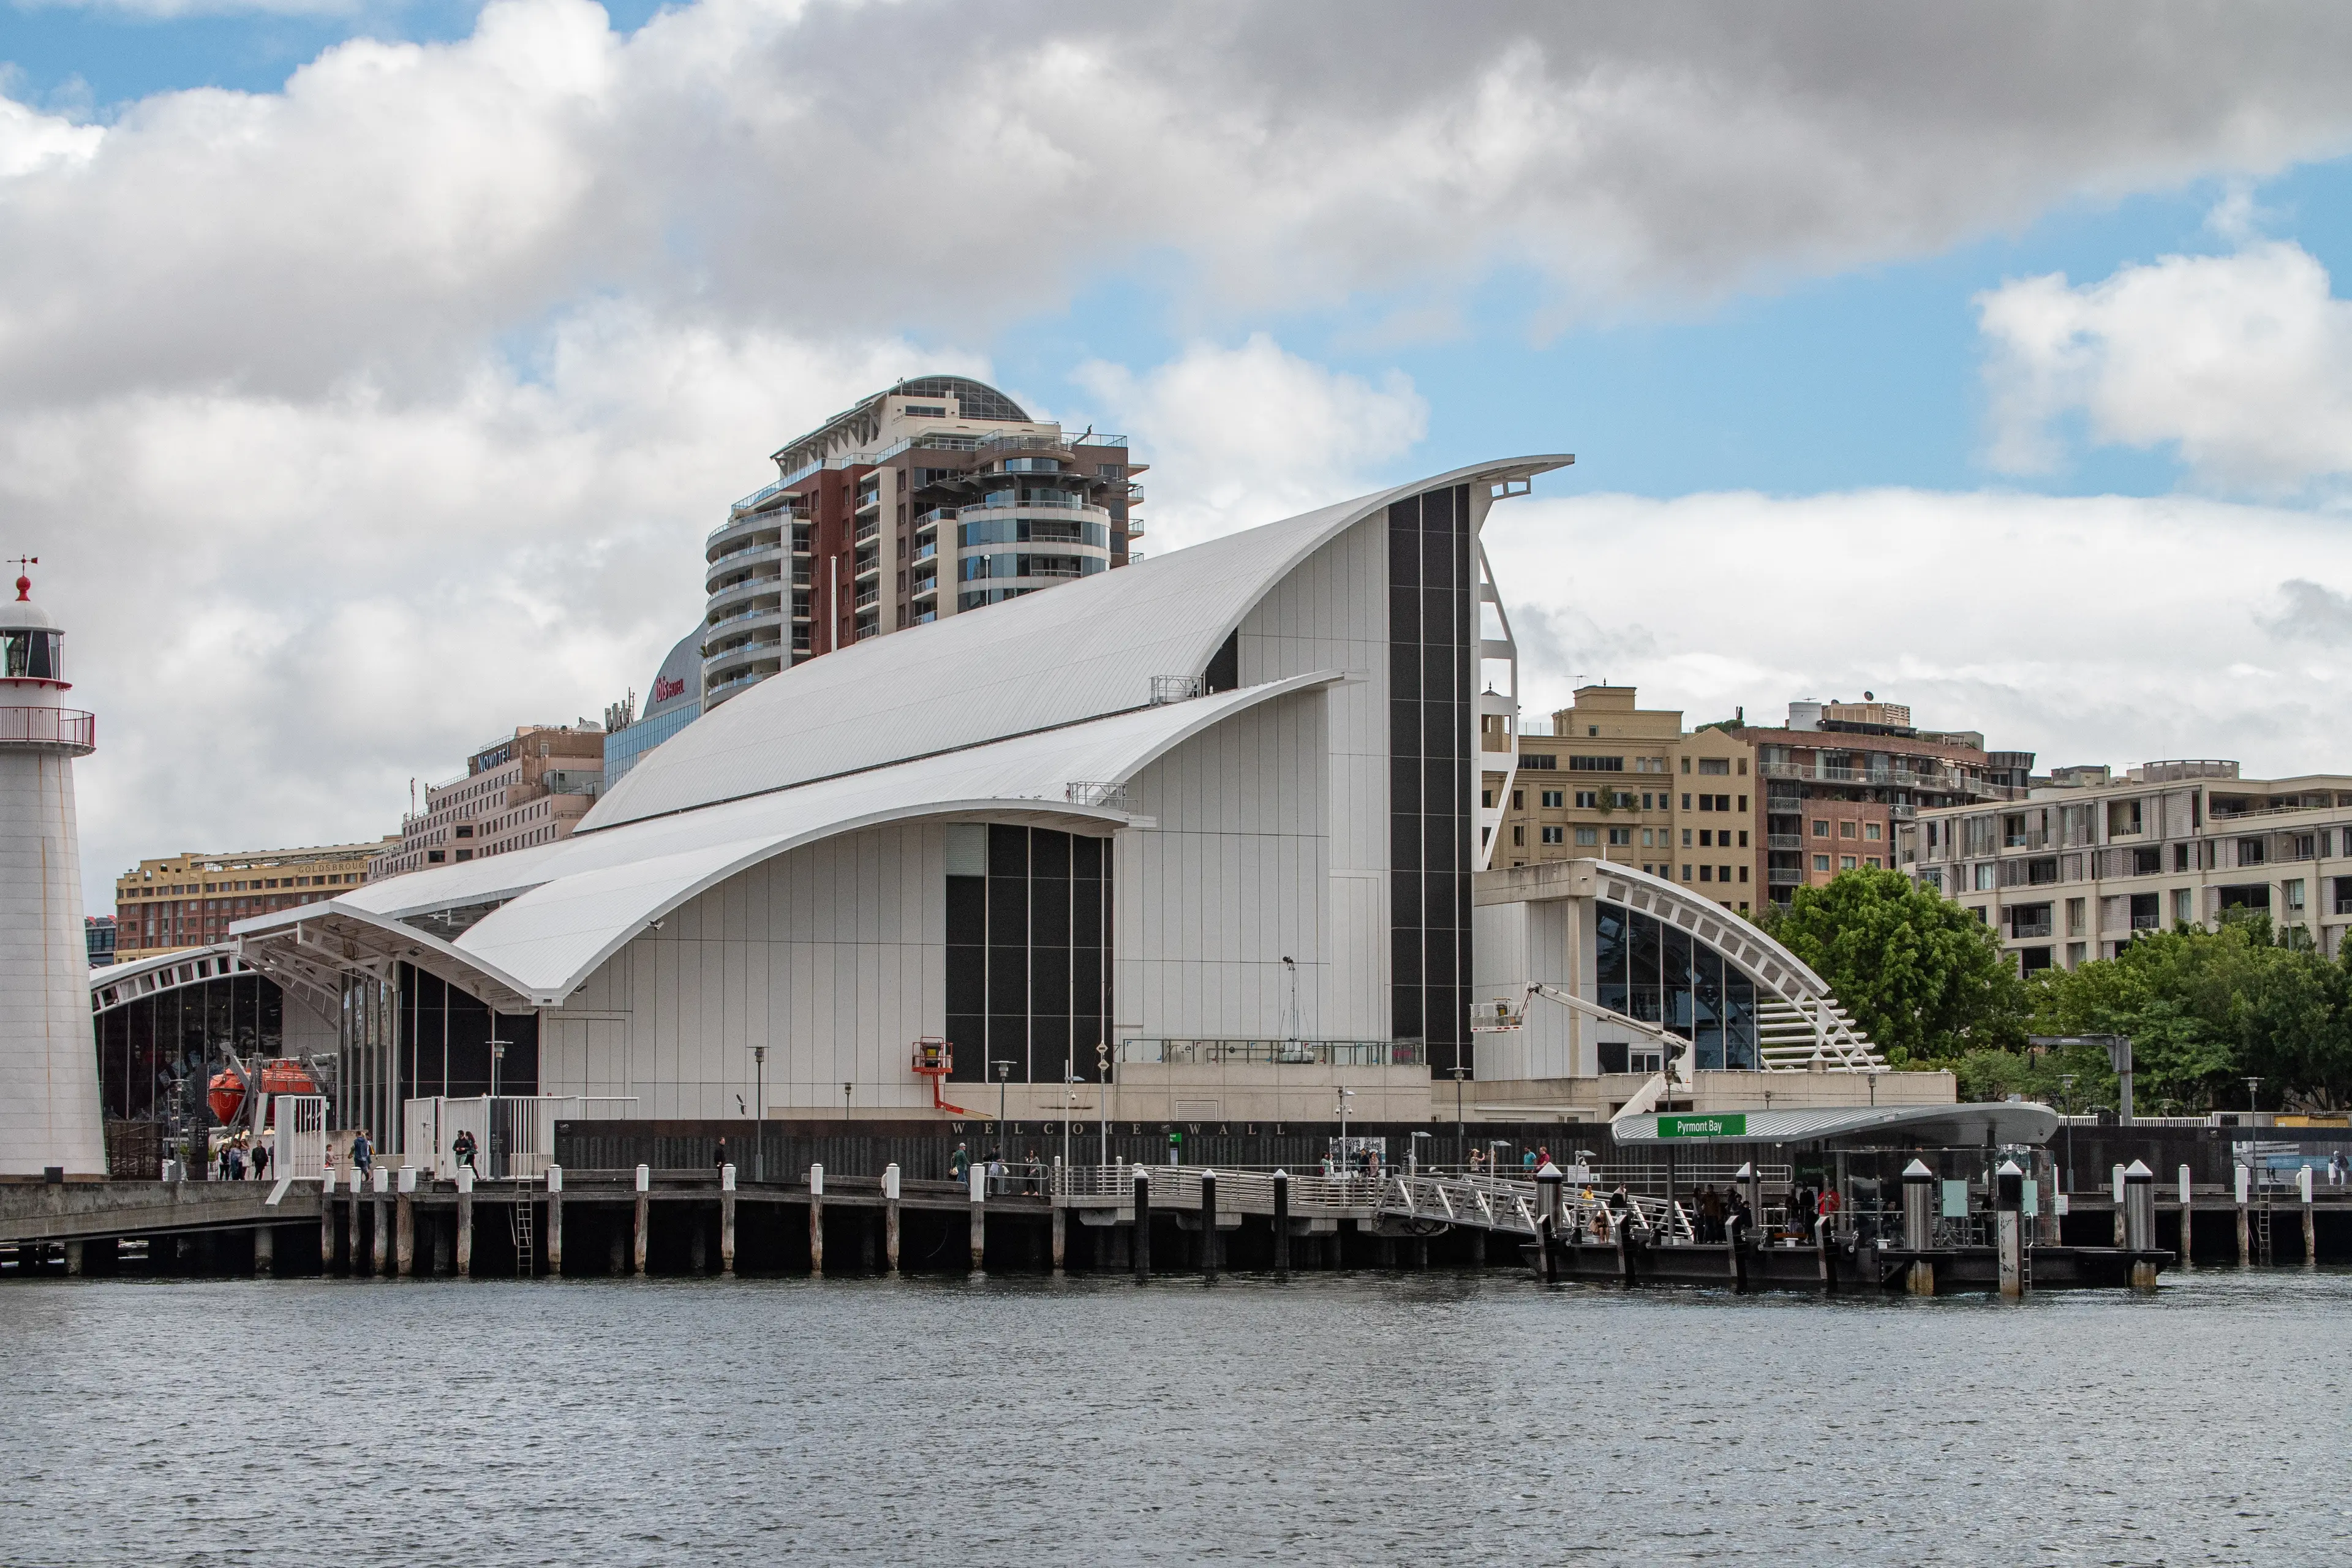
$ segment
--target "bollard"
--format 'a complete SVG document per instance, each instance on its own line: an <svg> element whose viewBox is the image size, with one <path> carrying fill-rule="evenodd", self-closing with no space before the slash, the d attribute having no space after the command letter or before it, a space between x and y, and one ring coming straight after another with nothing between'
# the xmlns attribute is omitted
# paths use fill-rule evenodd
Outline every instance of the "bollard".
<svg viewBox="0 0 2352 1568"><path fill-rule="evenodd" d="M2124 1215L2126 1174L2126 1167L2119 1163L2111 1167L2111 1196L2114 1206L2113 1224L2114 1246L2121 1249L2127 1245L2126 1224Z"/></svg>
<svg viewBox="0 0 2352 1568"><path fill-rule="evenodd" d="M561 1165L550 1164L547 1173L547 1229L546 1250L548 1272L551 1277L560 1277L562 1271L563 1227L562 1215L563 1173Z"/></svg>
<svg viewBox="0 0 2352 1568"><path fill-rule="evenodd" d="M456 1171L457 1213L455 1237L457 1275L460 1278L469 1278L473 1247L474 1168L469 1165L459 1165Z"/></svg>
<svg viewBox="0 0 2352 1568"><path fill-rule="evenodd" d="M1748 1289L1748 1261L1746 1242L1748 1222L1743 1214L1730 1216L1726 1228L1728 1270L1736 1294L1746 1294Z"/></svg>
<svg viewBox="0 0 2352 1568"><path fill-rule="evenodd" d="M416 1184L416 1167L404 1165L400 1168L395 1202L395 1231L394 1261L397 1275L402 1278L413 1277L415 1255L415 1210L414 1194Z"/></svg>
<svg viewBox="0 0 2352 1568"><path fill-rule="evenodd" d="M1629 1234L1631 1212L1622 1214L1608 1210L1621 1280L1625 1287L1631 1288L1638 1283L1634 1258Z"/></svg>
<svg viewBox="0 0 2352 1568"><path fill-rule="evenodd" d="M2136 1159L2125 1172L2125 1196L2122 1208L2126 1220L2126 1246L2132 1255L2130 1279L2134 1289L2154 1289L2158 1269L2154 1258L2146 1256L2154 1250L2155 1215L2154 1175L2145 1163Z"/></svg>
<svg viewBox="0 0 2352 1568"><path fill-rule="evenodd" d="M901 1174L899 1166L895 1162L887 1165L883 1177L883 1193L886 1202L885 1230L887 1267L892 1274L898 1273L900 1266L900 1216L899 1201Z"/></svg>
<svg viewBox="0 0 2352 1568"><path fill-rule="evenodd" d="M1552 1222L1551 1235L1555 1242L1559 1238L1564 1210L1562 1197L1566 1175L1548 1161L1536 1175L1538 1196L1538 1212L1539 1217L1548 1218Z"/></svg>
<svg viewBox="0 0 2352 1568"><path fill-rule="evenodd" d="M2020 1300L2024 1292L2022 1213L2023 1173L2013 1160L2004 1161L1995 1173L1995 1196L2000 1295L2008 1300Z"/></svg>
<svg viewBox="0 0 2352 1568"><path fill-rule="evenodd" d="M1815 1221L1815 1239L1819 1281L1825 1294L1835 1294L1838 1288L1837 1261L1832 1231L1831 1215L1821 1215Z"/></svg>
<svg viewBox="0 0 2352 1568"><path fill-rule="evenodd" d="M2306 1268L2316 1268L2316 1258L2313 1172L2306 1163L2298 1171L2298 1187L2301 1205L2304 1245L2304 1264Z"/></svg>
<svg viewBox="0 0 2352 1568"><path fill-rule="evenodd" d="M2193 1192L2191 1168L2184 1163L2178 1168L2178 1182L2179 1203L2179 1261L2180 1268L2187 1270L2192 1268L2191 1249L2193 1238Z"/></svg>
<svg viewBox="0 0 2352 1568"><path fill-rule="evenodd" d="M641 1278L646 1274L649 1246L650 1205L649 1201L650 1172L647 1164L640 1163L635 1170L635 1192L633 1215L634 1273Z"/></svg>
<svg viewBox="0 0 2352 1568"><path fill-rule="evenodd" d="M722 1277L734 1277L736 1258L737 1166L730 1163L721 1166L720 1226L719 1242Z"/></svg>
<svg viewBox="0 0 2352 1568"><path fill-rule="evenodd" d="M1139 1165L1134 1177L1132 1255L1135 1278L1139 1281L1148 1279L1150 1273L1150 1192L1148 1173Z"/></svg>
<svg viewBox="0 0 2352 1568"><path fill-rule="evenodd" d="M257 1229L254 1236L255 1256L255 1269L257 1276L269 1277L275 1274L274 1253L274 1226L264 1225Z"/></svg>
<svg viewBox="0 0 2352 1568"><path fill-rule="evenodd" d="M824 1273L824 1242L823 1219L824 1187L824 1172L821 1163L813 1163L809 1169L808 1177L810 1190L809 1220L809 1243L812 1278L821 1278Z"/></svg>
<svg viewBox="0 0 2352 1568"><path fill-rule="evenodd" d="M985 1162L976 1162L971 1168L968 1175L970 1197L969 1268L975 1271L984 1271L986 1260L986 1212L985 1207L987 1177Z"/></svg>
<svg viewBox="0 0 2352 1568"><path fill-rule="evenodd" d="M2249 1217L2251 1172L2248 1166L2241 1164L2233 1167L2238 1258L2241 1268L2250 1266L2252 1261L2251 1234Z"/></svg>
<svg viewBox="0 0 2352 1568"><path fill-rule="evenodd" d="M1218 1234L1216 1225L1216 1177L1213 1170L1203 1170L1201 1180L1200 1220L1202 1228L1201 1256L1203 1279L1213 1282L1217 1272Z"/></svg>
<svg viewBox="0 0 2352 1568"><path fill-rule="evenodd" d="M1290 1180L1285 1169L1277 1168L1272 1176L1273 1196L1273 1264L1277 1279L1287 1279L1290 1268L1289 1197Z"/></svg>
<svg viewBox="0 0 2352 1568"><path fill-rule="evenodd" d="M1916 1158L1902 1171L1906 1249L1916 1254L1927 1254L1933 1249L1934 1224L1935 1174L1922 1161ZM1906 1289L1909 1294L1932 1297L1936 1290L1934 1261L1929 1258L1916 1255L1907 1269Z"/></svg>
<svg viewBox="0 0 2352 1568"><path fill-rule="evenodd" d="M1536 1242L1541 1276L1547 1284L1557 1283L1559 1264L1558 1243L1554 1219L1551 1215L1539 1213L1537 1223Z"/></svg>

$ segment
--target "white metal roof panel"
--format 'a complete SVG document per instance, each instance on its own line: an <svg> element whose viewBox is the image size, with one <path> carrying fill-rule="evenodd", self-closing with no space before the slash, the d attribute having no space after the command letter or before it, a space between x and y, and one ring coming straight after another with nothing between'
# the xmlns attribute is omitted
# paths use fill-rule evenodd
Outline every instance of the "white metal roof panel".
<svg viewBox="0 0 2352 1568"><path fill-rule="evenodd" d="M1567 457L1529 457L1454 470L1203 543L987 608L855 644L782 672L729 700L643 758L582 821L580 835L589 837L620 824L1141 707L1155 676L1197 676L1254 604L1325 541L1396 499L1446 485L1521 477L1568 463Z"/></svg>
<svg viewBox="0 0 2352 1568"><path fill-rule="evenodd" d="M798 846L881 823L929 817L1031 813L1108 831L1128 822L1118 810L1070 802L1066 786L1075 782L1122 783L1173 746L1244 708L1342 679L1328 670L1183 702L1167 704L636 822L525 850L368 884L325 901L236 923L235 934L255 942L289 933L298 922L346 915L387 931L405 916L506 900L448 943L432 942L539 1005L554 1005L647 923L738 870Z"/></svg>

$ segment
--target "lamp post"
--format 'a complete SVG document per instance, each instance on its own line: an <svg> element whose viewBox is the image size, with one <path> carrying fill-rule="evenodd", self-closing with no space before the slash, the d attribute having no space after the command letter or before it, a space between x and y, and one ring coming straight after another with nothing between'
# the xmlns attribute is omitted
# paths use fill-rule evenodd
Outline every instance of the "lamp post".
<svg viewBox="0 0 2352 1568"><path fill-rule="evenodd" d="M1098 1071L1098 1110L1101 1142L1100 1163L1107 1168L1110 1163L1108 1146L1108 1100L1110 1084L1108 1070L1108 1049L1107 1042L1098 1041L1097 1047Z"/></svg>
<svg viewBox="0 0 2352 1568"><path fill-rule="evenodd" d="M1007 1088L1010 1074L1016 1063L1011 1058L998 1058L993 1063L997 1069L1000 1084L1000 1111L997 1134L1001 1152L1004 1146L1004 1123L1006 1119Z"/></svg>
<svg viewBox="0 0 2352 1568"><path fill-rule="evenodd" d="M768 1048L763 1045L756 1045L751 1047L755 1064L755 1112L758 1127L755 1142L755 1180L764 1184L764 1063Z"/></svg>
<svg viewBox="0 0 2352 1568"><path fill-rule="evenodd" d="M1354 1090L1343 1088L1338 1091L1337 1112L1340 1126L1340 1151L1342 1174L1346 1172L1349 1154L1348 1144L1348 1102L1354 1098Z"/></svg>
<svg viewBox="0 0 2352 1568"><path fill-rule="evenodd" d="M2249 1116L2258 1114L2258 1088L2263 1079L2258 1077L2248 1077L2242 1079L2249 1089Z"/></svg>
<svg viewBox="0 0 2352 1568"><path fill-rule="evenodd" d="M2072 1091L2076 1075L2064 1074L2061 1076L2062 1094L2062 1110L2066 1117L2066 1130L2067 1170L2062 1184L2063 1190L2072 1193L2071 1180L2074 1165L2072 1141Z"/></svg>
<svg viewBox="0 0 2352 1568"><path fill-rule="evenodd" d="M851 1102L854 1087L854 1083L850 1081L845 1081L843 1085L845 1096L845 1122L851 1121Z"/></svg>

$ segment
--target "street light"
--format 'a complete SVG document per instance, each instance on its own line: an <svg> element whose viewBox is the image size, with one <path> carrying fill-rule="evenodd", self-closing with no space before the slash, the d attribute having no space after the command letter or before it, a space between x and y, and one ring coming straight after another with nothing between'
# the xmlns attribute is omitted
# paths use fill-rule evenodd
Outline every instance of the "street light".
<svg viewBox="0 0 2352 1568"><path fill-rule="evenodd" d="M1456 1085L1457 1116L1457 1164L1466 1164L1466 1133L1464 1116L1463 1095L1463 1086L1467 1068L1457 1065L1451 1070Z"/></svg>
<svg viewBox="0 0 2352 1568"><path fill-rule="evenodd" d="M764 1063L768 1048L763 1044L751 1047L755 1063L755 1114L759 1124L755 1143L755 1181L764 1183Z"/></svg>
<svg viewBox="0 0 2352 1568"><path fill-rule="evenodd" d="M1339 1150L1342 1173L1346 1171L1349 1153L1348 1116L1348 1102L1354 1098L1354 1090L1343 1088L1338 1091L1337 1112L1340 1126Z"/></svg>
<svg viewBox="0 0 2352 1568"><path fill-rule="evenodd" d="M2258 1086L2263 1080L2258 1077L2248 1077L2242 1079L2249 1089L2249 1115L2258 1114Z"/></svg>
<svg viewBox="0 0 2352 1568"><path fill-rule="evenodd" d="M1010 1058L998 1058L993 1063L997 1069L1000 1084L1000 1112L997 1135L1001 1152L1004 1147L1004 1124L1006 1118L1006 1086L1009 1082L1009 1075L1017 1062Z"/></svg>
<svg viewBox="0 0 2352 1568"><path fill-rule="evenodd" d="M2072 1192L2071 1181L2074 1164L2072 1142L2072 1090L2077 1075L2062 1074L2061 1078L2062 1092L2062 1108L2066 1114L2067 1156L2067 1170L2063 1183L2064 1190Z"/></svg>
<svg viewBox="0 0 2352 1568"><path fill-rule="evenodd" d="M1108 1146L1108 1100L1110 1083L1108 1069L1108 1049L1107 1042L1098 1041L1097 1047L1098 1072L1097 1081L1101 1146L1100 1163L1107 1168L1110 1163Z"/></svg>

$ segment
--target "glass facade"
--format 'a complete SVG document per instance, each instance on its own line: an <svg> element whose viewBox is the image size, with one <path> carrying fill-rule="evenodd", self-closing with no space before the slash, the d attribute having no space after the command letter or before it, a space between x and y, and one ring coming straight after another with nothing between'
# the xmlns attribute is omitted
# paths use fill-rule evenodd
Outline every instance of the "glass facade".
<svg viewBox="0 0 2352 1568"><path fill-rule="evenodd" d="M398 1077L394 1100L440 1096L469 1097L493 1093L492 1039L507 1044L496 1070L496 1092L504 1095L534 1095L538 1089L538 1015L501 1015L465 992L431 974L404 964L401 967L398 997Z"/></svg>
<svg viewBox="0 0 2352 1568"><path fill-rule="evenodd" d="M1472 652L1477 634L1471 584L1468 491L1458 486L1393 503L1389 510L1391 942L1391 1026L1396 1041L1425 1043L1432 1076L1447 1079L1457 1065L1469 1067L1466 1011L1470 979Z"/></svg>
<svg viewBox="0 0 2352 1568"><path fill-rule="evenodd" d="M649 752L695 721L700 714L702 704L696 700L606 734L604 742L604 785L607 789Z"/></svg>
<svg viewBox="0 0 2352 1568"><path fill-rule="evenodd" d="M1084 1082L1099 1078L1096 1045L1108 1041L1111 1011L1112 855L1108 840L1045 829L997 825L950 826L946 885L946 1025L954 1057L952 1080L975 1083L998 1079L1000 1064L1009 1064L1008 1082L1060 1082L1070 1069Z"/></svg>
<svg viewBox="0 0 2352 1568"><path fill-rule="evenodd" d="M1696 1068L1751 1069L1757 1068L1758 984L1721 953L1681 928L1607 900L1595 900L1596 1003L1695 1041ZM1626 1071L1622 1043L1613 1056L1604 1044L1601 1070Z"/></svg>
<svg viewBox="0 0 2352 1568"><path fill-rule="evenodd" d="M198 1113L212 1074L225 1067L227 1049L246 1058L283 1054L283 999L278 984L260 974L239 973L159 992L99 1013L94 1019L101 1103L109 1121L166 1121L174 1114Z"/></svg>

